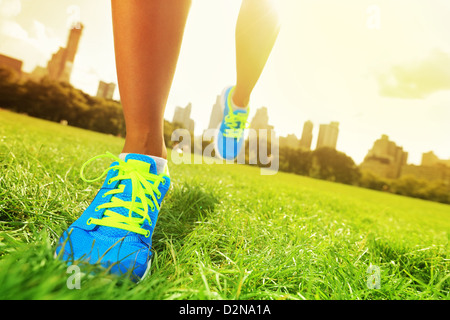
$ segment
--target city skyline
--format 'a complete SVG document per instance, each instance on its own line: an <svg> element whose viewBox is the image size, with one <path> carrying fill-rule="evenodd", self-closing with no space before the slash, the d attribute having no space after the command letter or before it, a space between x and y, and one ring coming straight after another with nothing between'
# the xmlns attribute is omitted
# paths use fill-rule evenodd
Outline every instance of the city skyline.
<svg viewBox="0 0 450 320"><path fill-rule="evenodd" d="M372 148L369 147L363 161L355 163L363 168L371 170L382 176L390 178L399 178L402 166L407 166L411 167L420 166L433 166L440 164L450 167L450 159L440 159L435 155L433 150L426 152L422 152L420 163L407 163L409 153L403 150L403 147L397 146L394 141L390 141L388 135L382 133L380 138L374 141ZM284 136L277 134L277 129L270 125L266 107L259 107L250 122L250 129L262 130L273 130L279 139L279 145L294 148L303 148L307 150L313 150L311 147L314 135L312 133L315 124L309 120L304 122L301 138L298 138L295 133L291 133ZM315 150L323 147L329 147L341 151L336 149L339 132L339 122L333 121L328 124L320 124L317 136ZM190 118L192 107L190 101L185 108L177 107L175 109L172 122L176 122L182 124L187 129L193 132L194 120ZM215 103L212 108L209 125L206 129L216 129L220 123L221 119L220 94L218 95ZM373 158L377 159L375 163L381 159L385 159L395 167L387 168L390 174L386 174L386 168L381 168L381 173L377 163L367 165ZM194 135L198 138L202 135Z"/></svg>
<svg viewBox="0 0 450 320"><path fill-rule="evenodd" d="M381 133L381 137L373 142L373 146L369 148L362 162L355 163L362 168L371 170L382 176L390 178L399 178L402 166L410 166L408 167L423 166L432 167L437 164L441 164L450 168L450 159L439 159L434 153L434 151L422 152L420 163L411 164L407 162L408 156L408 152L403 150L403 147L397 146L394 141L390 141L388 135ZM312 151L313 131L314 125L312 121L308 120L304 122L301 138L298 138L295 133L284 136L278 135L275 127L270 125L266 107L260 107L256 112L252 119L249 121L250 129L274 131L278 139L279 146L303 149ZM324 147L328 147L340 151L336 149L339 132L339 122L333 121L328 124L320 124L317 136L315 150ZM185 108L177 107L175 109L172 122L182 124L183 128L193 132L194 120L190 118L193 104L189 102ZM215 103L212 108L209 125L206 129L217 129L221 121L220 95L218 95ZM379 165L380 159L385 159L380 162L383 165L385 160L390 164L385 168L380 169ZM203 135L193 135L197 138Z"/></svg>
<svg viewBox="0 0 450 320"><path fill-rule="evenodd" d="M344 152L360 163L375 140L382 134L388 135L409 152L409 162L419 164L423 153L432 151L441 159L450 159L450 125L450 41L448 37L450 4L444 0L435 0L427 2L398 0L359 1L351 0L339 2L327 0L311 1L279 0L282 23L280 36L259 82L252 96L250 118L261 106L266 106L271 123L281 137L293 134L300 136L303 123L309 119L315 124L339 121L340 127L337 149ZM234 82L234 25L241 1L216 0L212 1L194 0L188 20L177 70L166 110L166 119L170 119L176 106L192 102L192 117L196 122L196 136L209 124L211 107L224 86ZM52 54L66 43L69 20L77 13L71 0L54 1L4 0L0 4L0 53L23 60L25 72L30 72L38 65L44 66ZM117 83L115 68L110 9L110 3L106 0L93 1L81 0L76 2L84 29L71 79L74 86L94 96L100 80ZM370 17L369 5L379 5L381 15L379 28L369 28L367 22ZM313 135L317 139L319 128L315 125ZM117 89L113 98L120 98Z"/></svg>

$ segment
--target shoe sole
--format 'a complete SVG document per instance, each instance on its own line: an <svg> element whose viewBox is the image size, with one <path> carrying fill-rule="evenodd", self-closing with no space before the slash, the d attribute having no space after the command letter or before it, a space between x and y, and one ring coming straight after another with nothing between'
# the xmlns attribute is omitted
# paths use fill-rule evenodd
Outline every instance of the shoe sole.
<svg viewBox="0 0 450 320"><path fill-rule="evenodd" d="M145 271L143 275L136 283L137 284L138 284L144 280L147 276L151 274L151 265L152 259L150 259L148 263ZM59 258L55 251L53 256L55 260L56 259ZM83 277L87 274L83 272L80 272L82 278Z"/></svg>
<svg viewBox="0 0 450 320"><path fill-rule="evenodd" d="M143 275L136 283L137 284L138 284L143 280L150 274L152 258L148 261L146 269ZM56 251L55 251L53 256L55 260L56 259L58 258ZM172 190L174 186L173 185L171 182L169 189L170 190ZM83 276L86 274L82 272L81 271L81 276ZM160 210L162 207L162 203L160 206Z"/></svg>

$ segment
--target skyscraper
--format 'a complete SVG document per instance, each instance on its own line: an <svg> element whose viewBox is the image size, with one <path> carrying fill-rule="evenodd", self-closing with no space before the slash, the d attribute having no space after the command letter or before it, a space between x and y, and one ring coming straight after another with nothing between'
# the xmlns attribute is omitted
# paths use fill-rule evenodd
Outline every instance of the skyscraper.
<svg viewBox="0 0 450 320"><path fill-rule="evenodd" d="M431 152L424 153L422 154L422 158L421 165L424 166L431 166L442 165L450 167L450 159L446 160L439 159L434 153L433 151L429 151Z"/></svg>
<svg viewBox="0 0 450 320"><path fill-rule="evenodd" d="M250 126L251 129L262 130L273 130L273 126L269 125L269 122L268 111L266 107L262 107L258 109L257 108L256 113L251 121Z"/></svg>
<svg viewBox="0 0 450 320"><path fill-rule="evenodd" d="M68 40L65 48L61 47L59 49L55 54L53 54L51 59L47 65L48 75L50 79L58 81L66 82L70 82L70 78L75 57L77 52L80 39L83 28L83 24L78 24L80 25L74 26L70 29Z"/></svg>
<svg viewBox="0 0 450 320"><path fill-rule="evenodd" d="M97 97L99 97L107 99L112 99L114 94L115 88L115 83L108 83L101 81L100 80L97 93Z"/></svg>
<svg viewBox="0 0 450 320"><path fill-rule="evenodd" d="M0 67L6 67L11 69L15 71L20 76L22 73L22 69L23 61L7 56L0 54Z"/></svg>
<svg viewBox="0 0 450 320"><path fill-rule="evenodd" d="M402 166L406 165L408 153L404 151L402 147L398 146L392 141L390 141L388 135L382 135L382 137L374 142L372 149L369 151L360 167L361 169L373 172L373 173L382 177L394 179L400 177Z"/></svg>
<svg viewBox="0 0 450 320"><path fill-rule="evenodd" d="M282 147L288 147L293 149L297 149L299 147L300 143L300 142L295 134L289 134L285 137L280 136L279 139L279 146Z"/></svg>
<svg viewBox="0 0 450 320"><path fill-rule="evenodd" d="M306 121L304 124L302 134L300 141L300 147L305 149L310 150L311 149L312 137L313 137L312 133L313 127L313 123L310 121Z"/></svg>
<svg viewBox="0 0 450 320"><path fill-rule="evenodd" d="M337 122L332 122L329 124L321 124L320 126L317 144L316 148L325 147L329 147L335 149L336 149L337 141L339 130L339 123Z"/></svg>
<svg viewBox="0 0 450 320"><path fill-rule="evenodd" d="M271 141L273 136L275 137L274 126L269 125L269 120L268 111L267 107L262 107L257 109L255 114L250 123L249 137L249 141L248 154L249 163L257 163L262 160L261 155L261 150L265 150L268 152L272 152L271 149L272 145ZM273 142L279 145L279 140L278 138ZM241 154L245 152L245 148L242 147ZM253 133L256 133L256 137L253 136Z"/></svg>
<svg viewBox="0 0 450 320"><path fill-rule="evenodd" d="M70 29L69 36L66 47L67 57L66 56L67 61L73 63L77 52L82 31L84 27L82 24L78 24L80 25L75 25Z"/></svg>
<svg viewBox="0 0 450 320"><path fill-rule="evenodd" d="M186 129L191 132L194 132L194 128L195 124L194 121L190 117L192 106L191 102L184 108L182 108L178 106L175 108L175 110L172 123L179 123L182 127L182 128Z"/></svg>

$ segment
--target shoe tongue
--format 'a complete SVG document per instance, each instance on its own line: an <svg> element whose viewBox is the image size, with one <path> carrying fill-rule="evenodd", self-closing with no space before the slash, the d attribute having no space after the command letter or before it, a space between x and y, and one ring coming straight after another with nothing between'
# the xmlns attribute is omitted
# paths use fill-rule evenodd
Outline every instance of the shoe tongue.
<svg viewBox="0 0 450 320"><path fill-rule="evenodd" d="M239 114L239 113L243 114L247 114L247 109L237 109L233 110L234 115L235 114Z"/></svg>
<svg viewBox="0 0 450 320"><path fill-rule="evenodd" d="M149 156L138 154L128 154L125 159L125 162L132 164L144 172L149 172L156 175L157 173L156 163L154 159L153 159Z"/></svg>
<svg viewBox="0 0 450 320"><path fill-rule="evenodd" d="M145 155L137 154L127 154L125 158L125 162L129 163L138 168L144 172L149 172L153 174L157 174L156 169L156 162L150 157ZM98 231L99 233L115 237L123 237L130 233L128 231L120 229L107 227L103 226L99 226ZM126 179L121 181L121 184L125 185L124 192L113 196L125 201L131 201L132 186L130 180ZM124 216L130 215L128 209L121 207L116 208L108 209ZM132 216L137 218L141 217L133 212Z"/></svg>

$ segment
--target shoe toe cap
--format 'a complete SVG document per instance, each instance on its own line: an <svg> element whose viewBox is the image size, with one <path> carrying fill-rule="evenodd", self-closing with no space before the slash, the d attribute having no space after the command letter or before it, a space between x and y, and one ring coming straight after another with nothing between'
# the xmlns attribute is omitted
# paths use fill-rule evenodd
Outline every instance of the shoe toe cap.
<svg viewBox="0 0 450 320"><path fill-rule="evenodd" d="M145 274L151 257L151 251L147 246L140 242L131 241L125 237L106 237L97 235L93 232L77 228L71 228L65 232L60 239L56 251L56 255L69 264L75 264L78 262L87 262L93 265L100 265L104 268L108 269L111 273L121 275L128 274L132 280L139 279Z"/></svg>

